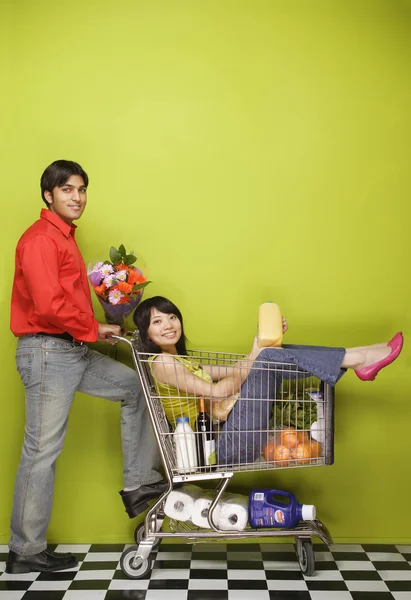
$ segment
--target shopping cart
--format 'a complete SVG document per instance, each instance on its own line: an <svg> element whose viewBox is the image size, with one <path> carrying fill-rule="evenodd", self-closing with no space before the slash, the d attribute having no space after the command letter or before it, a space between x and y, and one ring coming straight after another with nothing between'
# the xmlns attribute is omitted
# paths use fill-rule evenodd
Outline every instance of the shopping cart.
<svg viewBox="0 0 411 600"><path fill-rule="evenodd" d="M110 336L130 346L132 358L141 383L169 486L148 510L144 521L135 530L135 545L128 547L121 556L120 566L126 576L133 579L143 579L153 568L152 550L157 548L164 538L184 538L192 542L253 538L294 537L301 571L308 576L315 571L315 559L311 537L317 537L327 545L333 543L329 532L320 520L302 521L294 528L252 529L249 525L243 531L227 531L219 527L213 518L215 509L235 472L273 471L286 468L302 468L334 464L334 389L290 363L253 363L253 372L260 370L261 385L258 390L254 384L252 398L247 397L247 416L240 429L234 421L227 430L227 423L218 419L218 404L210 400L208 407L213 435L220 450L217 463L188 468L177 461L173 434L177 417L192 416L192 409L198 399L177 390L161 391L152 376L152 356L142 351L137 330L128 337ZM166 516L164 510L166 499L177 485L204 481L215 484L214 495L207 516L209 528L199 528L189 521L185 522L169 519L168 530L162 529ZM232 353L193 351L186 357L196 370L200 364L203 369L220 378L242 368L244 376L251 367L242 355ZM194 436L203 436L205 432L195 432ZM224 446L224 438L231 441Z"/></svg>

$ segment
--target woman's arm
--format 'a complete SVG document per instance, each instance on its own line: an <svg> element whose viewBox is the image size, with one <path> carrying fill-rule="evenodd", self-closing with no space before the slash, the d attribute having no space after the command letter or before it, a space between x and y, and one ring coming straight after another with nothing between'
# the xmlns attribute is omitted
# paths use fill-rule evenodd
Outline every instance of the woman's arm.
<svg viewBox="0 0 411 600"><path fill-rule="evenodd" d="M252 351L250 355L246 356L241 360L235 363L227 365L201 365L202 369L209 374L214 381L219 381L223 378L227 376L233 370L237 370L239 367L241 362L252 360L255 360L263 348L258 348L257 343L255 338ZM288 329L288 325L285 317L282 317L282 329L284 334ZM248 369L247 376L249 371L251 369Z"/></svg>
<svg viewBox="0 0 411 600"><path fill-rule="evenodd" d="M219 367L219 373L220 377L217 383L208 382L190 372L184 365L174 359L173 355L165 354L159 355L153 362L153 374L158 382L174 387L181 391L200 397L215 399L222 399L230 397L239 392L242 384L248 375L252 367L253 362L262 349L259 349L255 340L252 350L249 355L232 366L228 368L228 375L225 367Z"/></svg>
<svg viewBox="0 0 411 600"><path fill-rule="evenodd" d="M225 365L224 364L218 365L205 365L201 364L201 368L207 373L208 373L213 381L219 381L228 375L232 375L236 370L240 368L240 364L245 362L247 360L245 356L241 360Z"/></svg>

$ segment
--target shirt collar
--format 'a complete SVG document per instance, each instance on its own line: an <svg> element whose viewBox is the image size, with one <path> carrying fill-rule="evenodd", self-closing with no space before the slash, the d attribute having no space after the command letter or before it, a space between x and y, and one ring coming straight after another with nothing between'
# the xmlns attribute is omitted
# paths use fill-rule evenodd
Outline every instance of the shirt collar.
<svg viewBox="0 0 411 600"><path fill-rule="evenodd" d="M65 237L70 237L70 235L74 236L75 229L78 227L74 224L70 225L64 221L54 213L47 209L42 209L40 214L40 218L46 219L59 229L60 229Z"/></svg>

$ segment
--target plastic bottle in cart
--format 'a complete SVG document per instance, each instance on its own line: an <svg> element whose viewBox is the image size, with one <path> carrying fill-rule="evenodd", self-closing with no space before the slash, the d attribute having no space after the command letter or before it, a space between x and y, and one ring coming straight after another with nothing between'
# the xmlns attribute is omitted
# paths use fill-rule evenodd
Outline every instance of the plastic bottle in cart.
<svg viewBox="0 0 411 600"><path fill-rule="evenodd" d="M323 392L308 392L311 399L315 401L317 409L317 420L311 423L310 432L313 439L323 445L325 444L326 440L326 425L324 413L324 397Z"/></svg>
<svg viewBox="0 0 411 600"><path fill-rule="evenodd" d="M257 337L258 343L258 347L281 347L283 339L282 318L281 312L278 305L272 302L266 302L259 306L258 331Z"/></svg>
<svg viewBox="0 0 411 600"><path fill-rule="evenodd" d="M181 473L186 473L195 472L197 469L197 459L195 435L189 423L189 417L179 417L175 420L177 424L173 435L176 454L177 470Z"/></svg>
<svg viewBox="0 0 411 600"><path fill-rule="evenodd" d="M314 520L316 517L316 510L314 505L300 505L294 495L288 492L277 490L259 489L251 491L249 498L249 522L252 528L269 528L273 527L292 528L296 526L301 520Z"/></svg>

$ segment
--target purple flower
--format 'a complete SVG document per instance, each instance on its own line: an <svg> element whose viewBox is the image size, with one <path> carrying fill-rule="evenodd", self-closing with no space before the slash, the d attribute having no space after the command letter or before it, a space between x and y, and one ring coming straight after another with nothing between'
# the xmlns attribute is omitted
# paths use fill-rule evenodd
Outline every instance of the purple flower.
<svg viewBox="0 0 411 600"><path fill-rule="evenodd" d="M90 282L93 287L99 286L102 278L101 272L96 272L92 271L94 272L89 273L88 277Z"/></svg>
<svg viewBox="0 0 411 600"><path fill-rule="evenodd" d="M94 266L93 271L100 271L103 265L103 262L97 262Z"/></svg>

